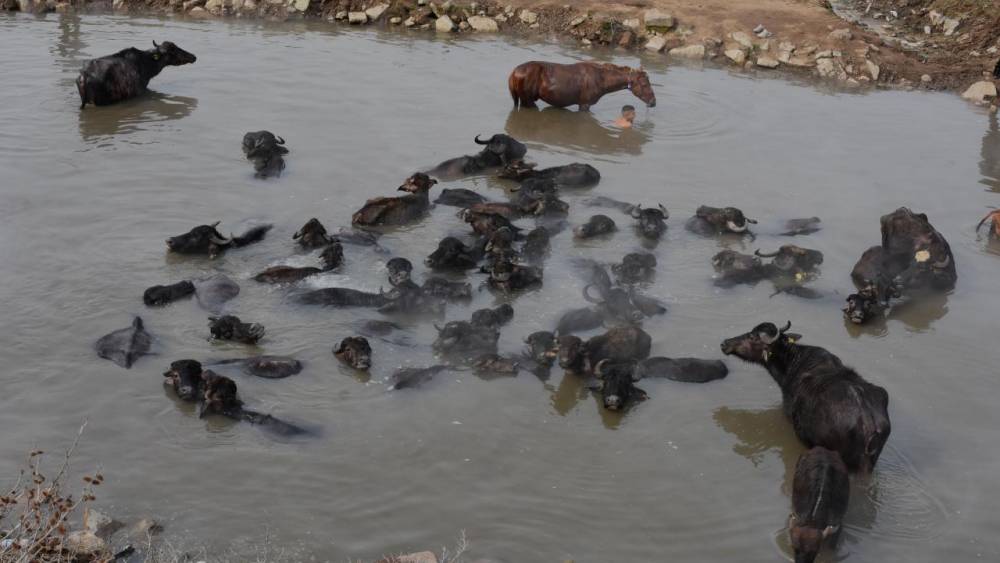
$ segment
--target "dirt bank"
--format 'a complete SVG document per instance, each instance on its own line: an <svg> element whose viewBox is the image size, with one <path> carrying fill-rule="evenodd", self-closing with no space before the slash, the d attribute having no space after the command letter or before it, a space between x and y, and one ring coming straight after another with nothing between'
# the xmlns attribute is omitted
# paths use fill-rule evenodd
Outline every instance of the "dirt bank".
<svg viewBox="0 0 1000 563"><path fill-rule="evenodd" d="M1000 56L1000 0L637 0L622 2L529 0L438 2L423 0L112 0L0 0L4 8L24 10L112 10L137 13L160 12L196 17L225 17L283 19L313 17L348 25L376 25L444 33L481 33L498 32L570 38L586 46L599 45L657 53L676 58L706 59L760 73L791 72L810 74L851 87L870 85L960 90L985 77Z"/></svg>

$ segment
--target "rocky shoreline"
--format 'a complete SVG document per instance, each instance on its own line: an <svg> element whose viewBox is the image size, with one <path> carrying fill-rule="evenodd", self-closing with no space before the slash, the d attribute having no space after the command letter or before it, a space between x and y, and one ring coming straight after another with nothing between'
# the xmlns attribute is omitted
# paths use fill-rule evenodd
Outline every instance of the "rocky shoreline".
<svg viewBox="0 0 1000 563"><path fill-rule="evenodd" d="M4 9L28 12L68 11L170 14L193 18L259 18L278 21L309 18L345 25L394 27L431 33L512 33L527 36L563 37L585 46L602 46L662 55L674 59L711 61L761 74L785 72L814 76L846 88L877 87L966 91L971 100L986 104L996 100L996 87L989 72L1000 54L1000 16L987 10L949 14L932 8L943 0L842 0L835 2L760 0L694 0L636 2L629 6L612 2L555 4L542 0L477 1L375 0L0 0ZM893 10L894 3L907 5Z"/></svg>

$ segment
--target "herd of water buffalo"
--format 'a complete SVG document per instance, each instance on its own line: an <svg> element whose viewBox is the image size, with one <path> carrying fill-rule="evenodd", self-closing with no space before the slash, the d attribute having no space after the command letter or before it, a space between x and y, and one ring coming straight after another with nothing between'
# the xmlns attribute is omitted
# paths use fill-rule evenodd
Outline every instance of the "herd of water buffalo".
<svg viewBox="0 0 1000 563"><path fill-rule="evenodd" d="M472 284L432 274L418 284L408 258L386 256L388 291L366 292L349 288L299 289L294 282L342 267L345 245L389 253L379 243L379 229L422 221L434 207L429 194L439 181L489 173L512 182L508 201L495 201L468 189L442 189L434 201L438 208L454 207L471 231L466 238L445 237L423 261L432 272L481 273L489 289L512 296L542 285L550 240L566 231L567 202L560 195L598 185L602 176L592 165L579 163L540 169L526 161L527 146L504 133L474 140L483 149L409 176L398 189L406 195L370 199L352 215L353 228L332 233L313 217L292 238L303 250L319 251L317 267L271 266L252 277L258 283L287 284L295 300L304 305L372 308L383 314L441 315L449 303L472 298ZM644 319L667 312L662 303L638 289L654 274L657 263L654 253L635 252L610 267L592 260L577 261L586 285L582 296L591 305L569 311L551 329L531 334L521 355L503 356L497 352L500 331L516 314L511 304L475 311L469 320L451 321L438 328L433 348L443 365L399 370L390 377L391 389L417 387L451 366L510 375L526 370L544 378L556 363L570 375L587 378L606 409L621 410L646 397L635 383L648 377L702 383L726 377L728 369L719 359L650 357L652 337L641 328ZM785 414L808 451L798 461L794 479L789 531L797 562L812 562L824 542L836 537L848 504L850 474L870 475L891 432L886 389L870 383L825 348L801 344L789 327L766 322L721 343L722 353L766 368L781 389ZM850 274L857 291L848 297L844 317L859 325L885 313L894 300L951 290L957 279L955 260L948 243L924 215L902 207L881 218L881 243L865 251ZM146 52L131 48L86 64L77 82L82 103L106 104L134 96L165 66L195 62L195 57L167 41ZM822 252L787 243L772 253L745 254L725 249L711 259L719 285L773 282L778 290L802 294L824 260ZM306 432L299 426L244 408L233 380L190 358L174 361L164 375L168 386L182 400L200 404L202 415L216 414L256 424L287 436ZM214 339L254 344L265 335L264 327L224 313L225 303L239 293L238 283L221 274L204 280L187 280L148 288L142 298L148 307L162 306L193 295L210 312L209 331ZM670 214L663 205L641 206L597 195L583 204L607 209L616 217L598 213L569 232L577 239L600 237L618 229L618 221L632 219L638 236L654 242L664 234ZM238 236L224 236L217 224L198 226L165 242L172 253L213 257L263 240L272 226L259 225ZM753 237L754 221L737 208L699 206L685 227L696 235ZM265 130L245 134L242 149L260 179L281 175L289 151L283 139ZM152 339L140 320L97 341L98 354L127 368L149 350ZM371 320L332 349L336 358L357 370L370 369L374 350L365 336L385 335L400 328L389 320ZM299 372L303 365L288 356L260 356L225 361L256 377L283 378ZM539 74L523 64L510 78L515 104L530 105L542 94L515 94ZM820 229L819 217L788 220L780 235L806 236ZM618 89L640 89L647 100L656 103L644 72L615 70L629 82ZM992 235L1000 237L1000 210L984 217ZM585 340L576 334L604 328L606 332ZM514 224L523 218L536 221L530 230Z"/></svg>

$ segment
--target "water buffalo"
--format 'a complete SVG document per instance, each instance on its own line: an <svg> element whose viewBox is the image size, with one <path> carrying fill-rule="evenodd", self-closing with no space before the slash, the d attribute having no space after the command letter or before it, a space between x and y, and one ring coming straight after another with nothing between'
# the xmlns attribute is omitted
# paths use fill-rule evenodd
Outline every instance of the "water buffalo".
<svg viewBox="0 0 1000 563"><path fill-rule="evenodd" d="M604 407L608 410L613 411L623 410L635 402L643 401L648 398L646 392L634 385L638 380L635 361L613 361L609 359L602 359L593 368L594 375L598 381L596 389L601 394Z"/></svg>
<svg viewBox="0 0 1000 563"><path fill-rule="evenodd" d="M771 262L765 266L769 278L781 277L791 278L798 282L815 275L819 266L823 263L823 255L821 251L807 249L794 245L783 245L775 253L763 253L758 249L754 255L761 258L772 258Z"/></svg>
<svg viewBox="0 0 1000 563"><path fill-rule="evenodd" d="M447 323L442 327L437 327L438 335L432 346L435 352L445 356L450 356L465 360L483 354L496 353L498 340L500 335L499 325L491 324L482 324L469 321L453 321Z"/></svg>
<svg viewBox="0 0 1000 563"><path fill-rule="evenodd" d="M252 277L255 281L266 283L293 283L313 275L334 270L342 264L344 259L342 245L335 242L326 247L319 256L324 266L320 267L308 267L276 266L268 268Z"/></svg>
<svg viewBox="0 0 1000 563"><path fill-rule="evenodd" d="M488 202L487 198L471 190L459 188L453 189L443 189L434 203L447 206L466 208L470 207L476 204Z"/></svg>
<svg viewBox="0 0 1000 563"><path fill-rule="evenodd" d="M674 381L692 383L704 383L725 378L728 374L728 368L721 360L705 360L693 358L678 358L652 357L639 362L636 367L636 379L653 378L664 378Z"/></svg>
<svg viewBox="0 0 1000 563"><path fill-rule="evenodd" d="M300 373L303 367L301 362L291 357L271 355L261 355L245 358L229 359L216 362L212 365L234 365L239 367L244 374L269 379L283 379Z"/></svg>
<svg viewBox="0 0 1000 563"><path fill-rule="evenodd" d="M202 396L203 386L202 375L203 369L201 364L194 360L187 359L171 362L169 370L163 373L165 384L171 387L179 398L185 401L194 402Z"/></svg>
<svg viewBox="0 0 1000 563"><path fill-rule="evenodd" d="M359 336L352 336L343 339L338 346L334 348L333 353L339 360L357 370L365 371L369 369L371 365L371 361L372 349L367 339Z"/></svg>
<svg viewBox="0 0 1000 563"><path fill-rule="evenodd" d="M978 232L985 223L989 222L990 224L988 234L991 238L1000 239L1000 210L993 210L988 214L977 224L976 231Z"/></svg>
<svg viewBox="0 0 1000 563"><path fill-rule="evenodd" d="M590 372L602 360L606 359L618 362L635 362L648 358L651 348L651 336L639 327L631 326L610 328L606 333L594 337L585 342L578 337L569 335L559 337L559 365L567 370L582 374Z"/></svg>
<svg viewBox="0 0 1000 563"><path fill-rule="evenodd" d="M239 399L236 383L227 377L216 374L210 370L205 370L202 374L202 405L200 414L202 418L212 415L220 415L234 420L247 422L284 437L293 437L308 433L305 429L276 418L268 414L264 414L244 408L243 402Z"/></svg>
<svg viewBox="0 0 1000 563"><path fill-rule="evenodd" d="M889 397L885 389L866 381L852 369L845 366L837 356L822 348L797 344L799 336L788 333L791 323L780 330L772 323L762 323L749 332L723 341L721 348L723 353L766 368L782 391L784 411L799 438L807 447L822 446L837 452L851 471L867 474L872 471L890 434L891 426L887 410Z"/></svg>
<svg viewBox="0 0 1000 563"><path fill-rule="evenodd" d="M649 240L659 240L668 227L665 222L669 217L669 211L660 203L657 208L643 208L639 205L634 206L629 212L631 216L637 220L636 227L640 235Z"/></svg>
<svg viewBox="0 0 1000 563"><path fill-rule="evenodd" d="M562 315L557 323L556 332L563 335L586 331L601 327L604 324L605 314L601 311L590 308L580 308L571 310Z"/></svg>
<svg viewBox="0 0 1000 563"><path fill-rule="evenodd" d="M512 137L504 134L495 134L489 139L485 141L476 136L475 143L486 147L475 155L458 157L444 161L429 171L428 174L447 179L453 179L468 175L477 174L489 169L500 167L523 158L527 152L527 147Z"/></svg>
<svg viewBox="0 0 1000 563"><path fill-rule="evenodd" d="M424 290L411 281L409 281L396 287L390 292L385 294L387 301L377 309L380 313L387 314L400 313L414 315L422 315L426 314L435 315L443 314L446 306L445 300L437 295Z"/></svg>
<svg viewBox="0 0 1000 563"><path fill-rule="evenodd" d="M324 225L317 218L311 218L307 223L302 226L297 232L293 234L293 240L297 241L303 248L310 249L318 248L326 246L337 241L329 235Z"/></svg>
<svg viewBox="0 0 1000 563"><path fill-rule="evenodd" d="M136 360L149 352L153 338L144 328L144 324L141 318L137 316L129 327L111 332L97 340L95 344L95 349L99 357L110 360L123 368L130 369Z"/></svg>
<svg viewBox="0 0 1000 563"><path fill-rule="evenodd" d="M191 296L195 293L195 285L190 281L186 280L169 285L159 285L153 286L145 290L143 296L143 302L148 306L160 306L168 304L180 299Z"/></svg>
<svg viewBox="0 0 1000 563"><path fill-rule="evenodd" d="M615 223L611 218L605 215L598 214L590 217L586 223L577 227L573 230L575 238L582 239L587 239L609 234L617 230Z"/></svg>
<svg viewBox="0 0 1000 563"><path fill-rule="evenodd" d="M553 185L560 187L575 188L591 187L599 183L601 179L600 172L590 164L576 163L537 170L534 166L521 161L509 163L500 173L498 177L523 182L530 179L551 181Z"/></svg>
<svg viewBox="0 0 1000 563"><path fill-rule="evenodd" d="M631 214L636 205L618 200L613 199L605 196L595 196L584 201L584 204L591 207L602 207L615 209L627 214Z"/></svg>
<svg viewBox="0 0 1000 563"><path fill-rule="evenodd" d="M865 251L852 270L851 275L852 280L858 291L847 298L848 305L843 311L847 319L856 324L863 324L869 319L881 314L885 311L891 298L901 296L886 268L882 246L874 246Z"/></svg>
<svg viewBox="0 0 1000 563"><path fill-rule="evenodd" d="M424 368L404 368L397 371L389 377L389 390L396 390L408 388L414 388L428 382L435 376L449 368L445 365L437 365Z"/></svg>
<svg viewBox="0 0 1000 563"><path fill-rule="evenodd" d="M581 111L586 111L606 94L627 89L650 107L656 106L656 99L647 74L642 68L637 69L605 63L588 62L565 64L532 61L517 66L509 76L508 87L515 106L534 108L538 99L556 107L578 106Z"/></svg>
<svg viewBox="0 0 1000 563"><path fill-rule="evenodd" d="M154 41L154 49L142 51L133 47L118 52L112 55L90 60L82 68L76 82L82 109L89 103L99 106L113 104L140 95L146 91L149 81L156 76L167 66L179 66L196 62L196 56L185 51L169 41L158 44Z"/></svg>
<svg viewBox="0 0 1000 563"><path fill-rule="evenodd" d="M793 510L788 523L789 539L795 555L795 563L813 563L825 542L836 540L848 507L850 492L850 482L847 468L837 452L818 446L801 455L797 463L793 480L792 503Z"/></svg>
<svg viewBox="0 0 1000 563"><path fill-rule="evenodd" d="M460 218L470 225L475 233L480 236L489 237L496 231L502 228L506 228L516 234L520 232L519 228L515 226L505 216L492 212L479 212L469 209L465 209L459 215Z"/></svg>
<svg viewBox="0 0 1000 563"><path fill-rule="evenodd" d="M818 217L809 217L811 218L792 219L787 221L785 225L785 231L779 234L781 236L788 236L807 235L820 231L819 225L822 220Z"/></svg>
<svg viewBox="0 0 1000 563"><path fill-rule="evenodd" d="M550 366L555 363L559 355L558 341L552 332L544 331L538 331L528 336L525 341L527 349L526 356L533 361L542 366Z"/></svg>
<svg viewBox="0 0 1000 563"><path fill-rule="evenodd" d="M243 323L238 317L231 315L226 315L219 317L209 317L209 327L213 339L232 341L248 344L255 344L265 335L265 330L264 326L258 323Z"/></svg>
<svg viewBox="0 0 1000 563"><path fill-rule="evenodd" d="M395 257L386 262L386 266L388 281L392 287L397 287L411 284L416 285L411 279L413 267L412 263L408 259L400 257Z"/></svg>
<svg viewBox="0 0 1000 563"><path fill-rule="evenodd" d="M930 223L925 214L917 214L904 207L881 217L882 243L885 263L889 273L894 276L894 282L904 291L932 290L937 291L948 291L954 288L957 278L954 256L947 241Z"/></svg>
<svg viewBox="0 0 1000 563"><path fill-rule="evenodd" d="M353 245L374 247L375 251L387 254L388 250L378 244L379 233L367 231L355 230L348 230L342 227L336 235L332 236L334 242Z"/></svg>
<svg viewBox="0 0 1000 563"><path fill-rule="evenodd" d="M701 206L696 211L695 216L690 219L686 226L691 231L705 236L725 233L740 234L749 234L749 224L757 224L757 221L746 217L741 210L732 207L720 208Z"/></svg>
<svg viewBox="0 0 1000 563"><path fill-rule="evenodd" d="M516 376L520 369L520 365L517 360L500 356L496 354L484 354L474 359L472 363L472 367L477 374L483 376L485 375Z"/></svg>
<svg viewBox="0 0 1000 563"><path fill-rule="evenodd" d="M558 191L553 187L547 190L545 186L535 184L531 186L516 192L512 201L517 211L525 215L529 215L538 217L558 215L562 216L568 214L569 204L558 198Z"/></svg>
<svg viewBox="0 0 1000 563"><path fill-rule="evenodd" d="M462 215L472 214L481 215L498 215L509 221L518 219L529 212L523 210L519 205L509 202L485 202L483 203L478 203L468 207Z"/></svg>
<svg viewBox="0 0 1000 563"><path fill-rule="evenodd" d="M298 296L297 300L301 303L305 304L344 307L381 307L389 303L390 298L382 293L372 293L346 288L325 288L307 292Z"/></svg>
<svg viewBox="0 0 1000 563"><path fill-rule="evenodd" d="M543 277L542 271L534 267L518 264L509 260L498 260L493 263L489 272L488 285L494 289L505 292L513 292L533 289L541 285Z"/></svg>
<svg viewBox="0 0 1000 563"><path fill-rule="evenodd" d="M196 298L200 306L204 309L210 312L216 313L222 310L223 306L238 295L240 291L239 285L229 277L223 274L217 274L209 278L195 282L196 292Z"/></svg>
<svg viewBox="0 0 1000 563"><path fill-rule="evenodd" d="M268 131L247 132L243 137L242 147L247 160L251 161L255 170L255 178L266 178L274 176L279 176L285 167L284 155L290 151L284 146L285 140Z"/></svg>
<svg viewBox="0 0 1000 563"><path fill-rule="evenodd" d="M470 321L474 325L499 328L509 323L512 319L514 315L514 310L510 304L503 304L495 308L491 308L480 309L473 312Z"/></svg>
<svg viewBox="0 0 1000 563"><path fill-rule="evenodd" d="M627 254L620 264L615 264L611 266L611 270L616 276L620 284L632 284L649 281L655 274L655 270L657 263L656 257L653 254L642 252Z"/></svg>
<svg viewBox="0 0 1000 563"><path fill-rule="evenodd" d="M407 224L417 219L425 213L430 208L429 193L432 186L436 184L436 180L423 173L416 173L407 179L397 190L409 192L409 195L398 197L381 197L368 200L364 206L352 215L352 224L359 226L390 226Z"/></svg>
<svg viewBox="0 0 1000 563"><path fill-rule="evenodd" d="M433 276L425 279L424 284L420 287L425 294L451 301L458 301L467 300L472 298L472 288L471 284L463 282L455 282L439 277Z"/></svg>
<svg viewBox="0 0 1000 563"><path fill-rule="evenodd" d="M465 244L460 240L454 237L446 237L440 241L436 250L427 257L424 264L435 270L468 270L476 267L483 255L478 250Z"/></svg>
<svg viewBox="0 0 1000 563"><path fill-rule="evenodd" d="M273 225L262 225L251 228L241 236L224 237L216 228L220 222L216 222L210 225L202 225L194 228L184 234L168 238L166 243L169 250L180 254L203 254L213 258L228 248L239 248L262 240Z"/></svg>
<svg viewBox="0 0 1000 563"><path fill-rule="evenodd" d="M540 226L528 232L525 238L525 242L522 248L522 254L527 261L532 264L538 264L542 262L549 251L550 247L551 234L546 227Z"/></svg>
<svg viewBox="0 0 1000 563"><path fill-rule="evenodd" d="M767 272L759 257L744 254L729 249L718 252L712 259L712 264L718 275L716 284L726 286L740 284L755 284L767 277Z"/></svg>

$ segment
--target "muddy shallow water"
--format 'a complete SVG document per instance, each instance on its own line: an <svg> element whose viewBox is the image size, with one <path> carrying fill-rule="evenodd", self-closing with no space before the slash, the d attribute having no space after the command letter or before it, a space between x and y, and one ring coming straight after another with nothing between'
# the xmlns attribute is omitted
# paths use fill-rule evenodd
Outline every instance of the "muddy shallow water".
<svg viewBox="0 0 1000 563"><path fill-rule="evenodd" d="M647 61L659 106L639 112L637 129L620 133L609 125L622 104L638 102L624 92L606 97L590 115L553 110L512 113L505 83L508 70L526 59L573 60L594 55L558 46L480 38L456 41L301 24L190 22L139 18L0 16L0 44L5 59L0 108L0 307L3 392L0 396L0 475L11 476L33 444L52 450L68 444L84 417L90 420L77 463L81 469L100 464L109 481L100 502L118 515L159 515L180 542L215 547L259 539L265 529L282 544L333 561L448 545L465 529L473 555L520 562L778 560L784 556L790 473L802 449L779 411L780 393L763 370L731 361L728 379L701 386L653 380L642 383L651 399L622 416L607 414L574 377L481 379L468 372L449 372L421 389L388 393L384 380L396 367L432 365L430 323L409 321L393 342L377 341L370 381L338 365L330 348L377 312L308 308L289 301L292 288L263 286L248 278L270 264L313 264L291 241L291 234L313 215L336 230L367 197L393 194L403 177L446 158L473 152L472 136L506 131L529 144L529 158L544 165L589 161L604 174L597 189L568 196L573 224L596 212L580 202L595 193L671 209L670 231L656 248L659 275L646 291L668 301L669 314L646 321L657 354L719 357L719 342L764 320L791 321L808 342L826 346L890 392L893 433L872 481L855 486L846 532L835 556L858 562L997 559L1000 493L995 328L1000 309L994 287L1000 256L971 231L988 206L1000 204L1000 130L995 119L952 96L894 92L846 95L807 85ZM848 274L860 252L879 241L878 217L904 204L926 213L953 245L960 279L952 295L896 310L888 321L863 330L845 327L839 309L851 286ZM293 354L307 366L300 375L276 382L233 374L248 405L316 428L314 439L282 443L250 426L203 419L162 390L161 374L172 359L236 357L250 353ZM824 230L793 242L826 253L816 300L772 294L772 286L715 288L709 258L720 249L772 249L790 240L776 235L783 219L821 215ZM622 228L610 238L578 244L566 232L555 238L542 290L514 298L515 321L502 332L501 352L518 352L527 333L552 327L560 312L583 305L577 257L611 262L641 246L625 216L610 212ZM195 65L167 69L151 83L154 95L112 107L79 109L73 82L82 60L153 40L172 40L200 57ZM150 285L225 272L243 285L230 310L269 329L258 348L208 343L205 312L191 299L156 311L143 307L140 294ZM257 220L277 225L264 242L213 260L167 255L163 239L217 219L225 233ZM127 371L95 357L90 346L98 336L128 325L133 314L142 315L159 351ZM756 242L698 238L682 226L699 204L738 206L760 220ZM452 208L437 207L424 222L385 235L383 245L419 264L443 235L467 232ZM291 150L285 175L274 181L256 181L238 148L243 132L265 128L284 136ZM384 283L384 255L347 245L345 268L307 281L305 287L345 286L374 290ZM473 188L501 200L505 184L481 177L437 186ZM467 318L471 310L503 301L482 290L468 306L449 306L447 319Z"/></svg>

